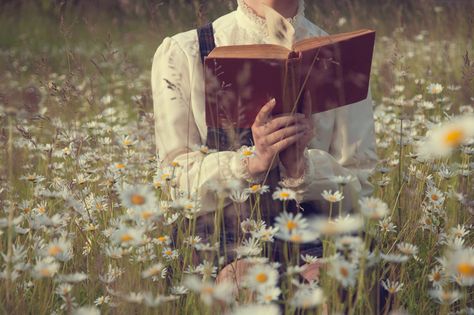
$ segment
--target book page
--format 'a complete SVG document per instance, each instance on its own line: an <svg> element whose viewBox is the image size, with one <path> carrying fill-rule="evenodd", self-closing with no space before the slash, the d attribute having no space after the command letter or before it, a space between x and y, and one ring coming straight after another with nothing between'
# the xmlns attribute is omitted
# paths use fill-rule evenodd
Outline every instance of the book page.
<svg viewBox="0 0 474 315"><path fill-rule="evenodd" d="M288 59L289 55L291 52L290 50L282 46L270 44L260 44L256 45L243 45L223 46L217 47L209 54L208 58L231 58L254 59Z"/></svg>

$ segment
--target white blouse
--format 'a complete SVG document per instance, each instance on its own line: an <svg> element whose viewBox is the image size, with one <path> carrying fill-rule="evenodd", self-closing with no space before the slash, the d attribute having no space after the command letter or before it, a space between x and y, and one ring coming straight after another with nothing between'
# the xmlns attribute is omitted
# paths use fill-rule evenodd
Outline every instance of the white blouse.
<svg viewBox="0 0 474 315"><path fill-rule="evenodd" d="M194 29L164 39L154 55L151 77L155 119L155 131L158 156L162 167L173 161L181 165L174 170L176 185L171 194L174 198L178 198L176 192L189 192L198 196L202 214L216 209L217 202L213 188L224 185L246 187L252 179L248 175L242 162L240 153L233 151L226 151L207 153L201 152L200 147L206 143L207 129L205 119L205 106L203 68L200 57L197 33ZM280 168L285 179L281 184L301 191L300 201L321 201L323 190L336 190L340 187L334 181L335 176L350 176L354 179L344 186L344 209L352 209L360 196L371 194L372 187L367 178L376 166L375 137L371 94L370 90L366 99L352 105L313 115L315 135L305 152L306 168L305 175L299 179L286 179L284 168L280 161ZM239 5L236 10L221 17L213 22L216 46L250 44L270 43L265 19L258 16L241 0L237 0ZM288 19L295 29L295 41L328 34L309 21L304 15L304 0L300 0L298 12L295 17ZM230 199L225 198L225 205L231 203Z"/></svg>

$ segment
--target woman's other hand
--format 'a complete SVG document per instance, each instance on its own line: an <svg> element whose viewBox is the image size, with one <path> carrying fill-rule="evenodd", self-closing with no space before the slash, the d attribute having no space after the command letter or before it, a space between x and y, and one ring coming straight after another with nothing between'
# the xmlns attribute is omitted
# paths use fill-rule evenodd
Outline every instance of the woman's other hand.
<svg viewBox="0 0 474 315"><path fill-rule="evenodd" d="M304 114L286 114L275 117L271 117L271 113L276 103L273 99L263 106L257 115L254 123L251 128L255 144L256 152L256 156L250 158L248 166L250 174L257 175L275 167L278 163L278 154L288 148L293 146L296 142L308 132L309 125L304 122L306 119Z"/></svg>

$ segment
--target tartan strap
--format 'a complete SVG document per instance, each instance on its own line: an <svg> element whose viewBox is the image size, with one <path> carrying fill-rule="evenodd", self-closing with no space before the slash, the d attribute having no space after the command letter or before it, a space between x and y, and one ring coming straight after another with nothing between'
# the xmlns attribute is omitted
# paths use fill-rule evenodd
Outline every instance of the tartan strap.
<svg viewBox="0 0 474 315"><path fill-rule="evenodd" d="M199 42L200 54L202 63L204 64L204 58L209 55L210 52L216 47L214 37L214 33L213 29L212 22L211 22L197 29Z"/></svg>

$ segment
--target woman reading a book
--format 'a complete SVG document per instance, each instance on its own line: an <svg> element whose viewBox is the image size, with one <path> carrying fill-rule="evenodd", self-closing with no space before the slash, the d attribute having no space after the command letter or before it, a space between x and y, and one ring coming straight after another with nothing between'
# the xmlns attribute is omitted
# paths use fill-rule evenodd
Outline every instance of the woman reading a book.
<svg viewBox="0 0 474 315"><path fill-rule="evenodd" d="M373 189L367 178L376 165L375 138L371 95L357 104L312 115L308 111L304 114L271 115L276 102L271 100L261 108L251 129L254 155L243 159L241 150L221 150L217 152L204 147L208 134L205 117L205 105L203 59L213 46L220 46L273 43L270 28L264 15L262 3L272 8L285 18L291 28L282 30L295 35L289 40L295 41L328 34L304 17L304 0L237 0L238 8L212 22L212 29L191 30L165 38L155 53L152 68L152 85L155 116L157 150L163 167L173 163L176 182L172 197L176 199L181 198L179 192L189 193L198 200L196 233L206 239L206 234L214 228L214 213L218 206L217 196L225 194L223 213L226 233L220 241L228 257L217 277L218 281L225 279L239 280L250 265L232 255L232 242L236 241L240 223L249 217L248 209L237 214L230 195L232 191L247 188L255 184L268 184L261 181L268 177L268 172L278 169L280 173L278 187L286 187L298 192L297 201L313 205L312 209L327 210L327 204L320 194L325 190L339 190L338 180L350 180L344 186L343 210L347 212L353 208L359 197L369 195ZM263 204L269 220L267 226L273 224L272 218L281 211L271 199L269 204ZM318 265L314 264L302 276L309 280L314 279L318 273ZM321 243L307 246L302 252L319 255L321 248ZM312 105L310 97L304 97L305 109ZM261 197L272 195L268 192Z"/></svg>

